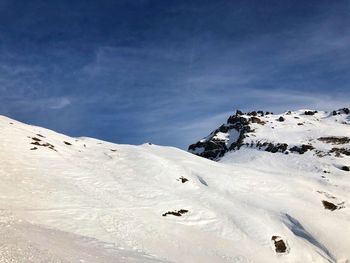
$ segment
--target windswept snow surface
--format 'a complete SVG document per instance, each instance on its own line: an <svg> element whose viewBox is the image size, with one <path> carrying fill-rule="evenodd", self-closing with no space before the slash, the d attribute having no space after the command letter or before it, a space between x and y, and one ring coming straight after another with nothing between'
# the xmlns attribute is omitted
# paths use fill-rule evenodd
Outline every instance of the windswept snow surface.
<svg viewBox="0 0 350 263"><path fill-rule="evenodd" d="M0 262L179 262L184 263L205 262L350 262L350 172L339 169L344 166L350 166L350 158L346 156L339 158L328 156L316 158L311 151L301 155L264 152L248 148L228 153L217 163L172 147L163 147L147 144L139 146L119 145L88 138L72 138L42 128L26 125L4 117L0 118ZM334 211L325 209L321 201L328 201L338 206ZM180 216L162 215L170 211L178 211L182 209L189 210ZM277 243L283 241L282 252L276 252ZM344 126L344 136L349 136L349 126ZM189 179L185 183L181 178Z"/></svg>

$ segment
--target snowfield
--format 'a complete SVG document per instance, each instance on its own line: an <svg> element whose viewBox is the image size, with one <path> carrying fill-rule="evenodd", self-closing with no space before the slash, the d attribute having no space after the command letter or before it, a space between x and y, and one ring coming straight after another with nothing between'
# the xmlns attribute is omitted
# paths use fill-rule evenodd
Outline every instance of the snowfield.
<svg viewBox="0 0 350 263"><path fill-rule="evenodd" d="M28 125L0 116L0 262L169 262L192 263L249 262L350 262L350 172L343 167L350 167L350 158L347 154L317 156L316 152L311 150L301 154L274 153L247 147L227 152L218 163L175 148L146 144L138 146L114 144L90 138L73 138L42 128ZM303 141L306 137L314 142L316 148L329 151L333 145L315 139L324 135L350 137L349 115L336 116L336 127L334 119L326 119L322 123L306 120L304 125L295 125L292 119L274 123L274 134L265 126L255 133L256 137L290 144ZM238 133L216 135L221 140L238 139ZM345 141L341 147L350 148L350 143ZM320 114L319 119L328 117Z"/></svg>

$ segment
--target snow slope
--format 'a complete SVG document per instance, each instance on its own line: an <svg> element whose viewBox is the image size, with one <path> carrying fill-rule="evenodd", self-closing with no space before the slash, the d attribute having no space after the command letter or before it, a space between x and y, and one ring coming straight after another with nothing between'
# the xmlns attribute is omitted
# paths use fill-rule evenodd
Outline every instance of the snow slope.
<svg viewBox="0 0 350 263"><path fill-rule="evenodd" d="M218 163L172 147L163 147L147 144L136 146L114 144L89 138L71 138L49 130L20 123L5 117L0 118L0 262L209 262L350 262L350 173L338 168L350 165L349 156L336 157L330 154L316 159L312 150L302 154L273 153L246 148L226 153ZM327 201L337 206L334 211L325 209L322 201ZM342 135L349 134L349 126L344 126ZM276 253L276 246L285 252Z"/></svg>

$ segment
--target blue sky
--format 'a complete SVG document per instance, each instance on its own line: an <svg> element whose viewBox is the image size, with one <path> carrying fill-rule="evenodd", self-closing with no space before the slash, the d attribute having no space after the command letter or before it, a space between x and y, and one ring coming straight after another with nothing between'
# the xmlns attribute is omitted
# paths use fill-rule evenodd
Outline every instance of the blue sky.
<svg viewBox="0 0 350 263"><path fill-rule="evenodd" d="M265 110L277 112L302 108L333 109L350 105L350 1L333 1L245 0L205 1L159 0L67 1L63 0L35 1L0 0L0 114L25 122L46 127L73 136L90 136L119 143L139 144L147 142L184 148L217 127L236 109L249 110Z"/></svg>

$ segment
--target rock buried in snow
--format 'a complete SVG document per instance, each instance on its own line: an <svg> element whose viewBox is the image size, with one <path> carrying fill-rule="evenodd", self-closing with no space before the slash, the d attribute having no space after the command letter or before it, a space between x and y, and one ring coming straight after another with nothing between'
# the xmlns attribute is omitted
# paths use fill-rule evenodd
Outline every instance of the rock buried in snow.
<svg viewBox="0 0 350 263"><path fill-rule="evenodd" d="M333 211L339 209L339 207L333 203L329 202L330 201L323 200L322 203L325 209L327 209Z"/></svg>
<svg viewBox="0 0 350 263"><path fill-rule="evenodd" d="M188 179L182 176L178 179L183 183L187 183L185 182L190 181Z"/></svg>
<svg viewBox="0 0 350 263"><path fill-rule="evenodd" d="M285 253L287 251L287 247L285 243L281 237L277 236L272 236L271 240L274 242L275 248L276 253Z"/></svg>
<svg viewBox="0 0 350 263"><path fill-rule="evenodd" d="M72 145L72 144L66 141L63 142L67 145Z"/></svg>
<svg viewBox="0 0 350 263"><path fill-rule="evenodd" d="M29 143L36 146L39 146L46 147L52 150L57 151L54 147L55 146L51 144L46 142L47 143L44 143L40 144L39 141L41 141L40 138L38 142L38 140L34 140L33 142Z"/></svg>
<svg viewBox="0 0 350 263"><path fill-rule="evenodd" d="M344 166L340 168L342 169L340 170L346 171L350 171L350 168L348 166Z"/></svg>
<svg viewBox="0 0 350 263"><path fill-rule="evenodd" d="M184 214L188 212L189 211L185 209L181 209L177 211L176 210L174 211L169 211L161 215L163 216L172 215L177 216L179 217L183 215L181 214Z"/></svg>

